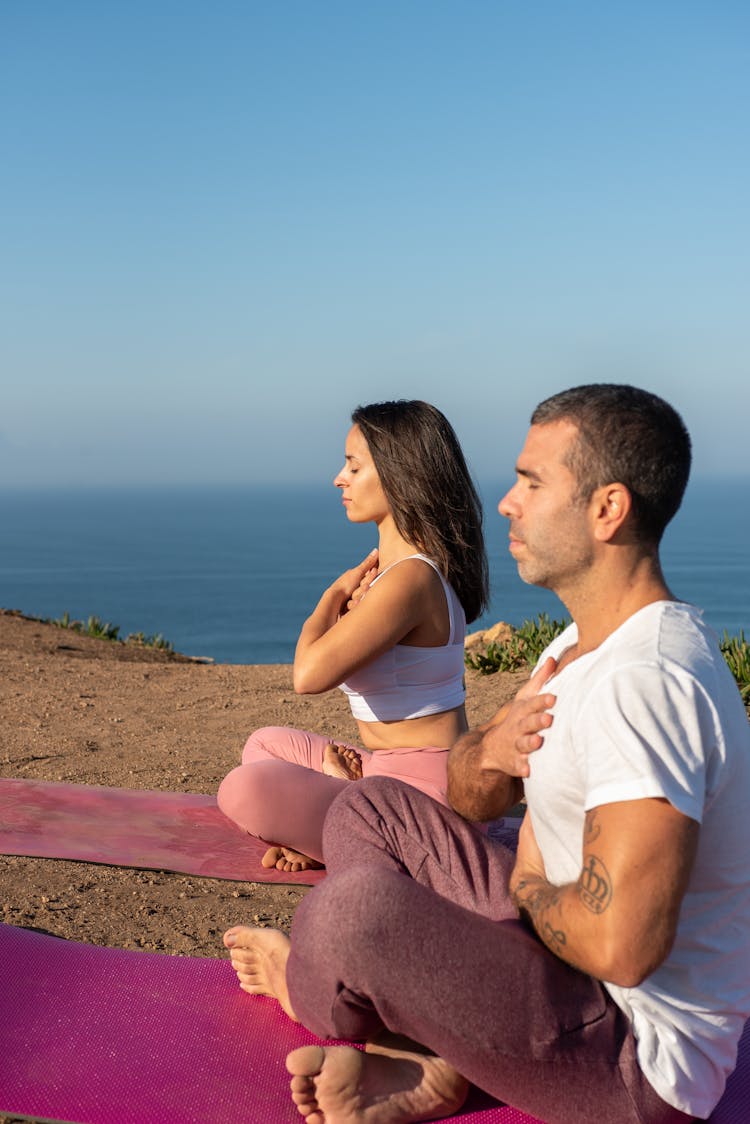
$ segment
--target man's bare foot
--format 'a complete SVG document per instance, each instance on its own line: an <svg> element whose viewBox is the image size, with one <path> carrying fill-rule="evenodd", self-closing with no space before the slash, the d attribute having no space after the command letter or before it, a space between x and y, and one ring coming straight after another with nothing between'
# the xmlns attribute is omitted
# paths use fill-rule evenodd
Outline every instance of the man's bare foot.
<svg viewBox="0 0 750 1124"><path fill-rule="evenodd" d="M238 926L226 930L223 939L224 945L230 950L232 966L237 974L241 989L251 994L264 995L276 999L290 1018L299 1021L292 1008L286 982L286 965L290 951L290 939L279 930Z"/></svg>
<svg viewBox="0 0 750 1124"><path fill-rule="evenodd" d="M307 1124L388 1124L406 1124L449 1116L460 1108L468 1094L468 1082L448 1063L433 1055L383 1048L376 1053L364 1053L352 1047L307 1046L296 1049L287 1056L286 1065L292 1076L290 1084L293 1100Z"/></svg>
<svg viewBox="0 0 750 1124"><path fill-rule="evenodd" d="M361 779L363 775L361 756L354 748L339 746L334 743L329 743L324 750L322 766L322 772L326 775L342 779L355 781Z"/></svg>
<svg viewBox="0 0 750 1124"><path fill-rule="evenodd" d="M273 868L285 872L299 872L311 869L322 869L324 864L302 853L281 845L271 845L263 855L261 861L262 866L267 869Z"/></svg>

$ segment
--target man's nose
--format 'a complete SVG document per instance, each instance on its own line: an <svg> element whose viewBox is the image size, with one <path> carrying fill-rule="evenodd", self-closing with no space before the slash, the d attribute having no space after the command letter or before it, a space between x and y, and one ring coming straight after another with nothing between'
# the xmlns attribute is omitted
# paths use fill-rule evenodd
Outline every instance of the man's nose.
<svg viewBox="0 0 750 1124"><path fill-rule="evenodd" d="M498 504L498 511L501 516L508 517L517 512L517 504L514 497L515 489L515 485L502 497Z"/></svg>

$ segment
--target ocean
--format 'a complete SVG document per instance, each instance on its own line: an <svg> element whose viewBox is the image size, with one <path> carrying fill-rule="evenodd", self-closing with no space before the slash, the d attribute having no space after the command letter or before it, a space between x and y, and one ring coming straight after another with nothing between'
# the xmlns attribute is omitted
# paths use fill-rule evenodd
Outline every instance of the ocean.
<svg viewBox="0 0 750 1124"><path fill-rule="evenodd" d="M350 525L333 487L237 487L112 490L0 492L0 605L35 617L85 619L94 615L128 633L162 634L179 652L227 663L286 663L292 660L298 630L324 588L338 573L361 559L376 542L374 527ZM676 596L701 605L712 628L750 636L750 524L745 509L748 480L698 481L691 483L682 508L665 536L662 552L665 575ZM507 549L507 521L496 513L496 504L505 487L482 484L492 590L491 608L470 631L504 620L516 625L543 612L561 620L566 610L552 593L522 583Z"/></svg>

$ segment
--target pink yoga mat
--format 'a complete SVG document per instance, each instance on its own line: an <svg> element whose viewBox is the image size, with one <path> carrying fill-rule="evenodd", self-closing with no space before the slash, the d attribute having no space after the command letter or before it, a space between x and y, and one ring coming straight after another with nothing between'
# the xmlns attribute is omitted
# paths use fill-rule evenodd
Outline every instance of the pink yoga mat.
<svg viewBox="0 0 750 1124"><path fill-rule="evenodd" d="M101 948L72 942L0 924L0 1112L85 1124L224 1124L232 1120L252 1124L300 1124L302 1119L290 1101L284 1059L291 1048L320 1041L285 1016L274 1001L241 993L228 960L188 958ZM457 1118L464 1124L540 1124L530 1117L476 1092Z"/></svg>
<svg viewBox="0 0 750 1124"><path fill-rule="evenodd" d="M5 779L0 781L0 853L72 859L246 881L314 883L324 875L324 871L293 875L267 871L259 865L264 846L246 835L219 812L213 797L208 796ZM223 962L114 951L73 944L0 925L0 1111L44 1116L43 1109L26 1109L3 1102L6 1087L5 1070L18 1055L5 1049L5 1039L23 1014L50 1020L45 1033L54 1037L54 1026L77 1024L66 998L69 991L81 1002L91 990L71 983L63 970L59 983L62 992L48 1008L43 987L35 1005L29 1005L33 987L10 1000L12 990L23 976L13 965L25 961L27 952L35 952L57 982L56 961L72 965L79 981L88 978L89 964L107 962L100 976L120 975L114 957L134 958L145 976L145 957L174 966L152 974L160 985L170 972L183 973L189 991L214 982ZM750 1023L741 1039L737 1071L730 1077L724 1097L710 1118L712 1124L746 1124L750 1119ZM464 1118L508 1124L533 1124L532 1118L506 1107L487 1109ZM33 1023L21 1049L31 1054L25 1070L21 1070L22 1091L45 1079L44 1058L34 1060L38 1073L31 1073ZM493 826L491 834L509 846L515 846L517 823L508 819ZM142 1116L143 1124L178 1121L221 1120L221 1115ZM112 987L103 982L81 1028L84 1032ZM122 1124L123 1116L111 1115L85 1116L86 1124ZM154 986L152 1008L168 1007L174 998ZM257 1121L297 1120L295 1115L261 1115ZM288 1050L312 1040L309 1036L282 1047L282 1058ZM51 1119L84 1120L59 1110ZM138 1010L138 996L120 1013L126 1020L128 1010ZM159 1062L157 1025L151 1057ZM273 1040L274 1032L261 1025L258 1035ZM32 949L24 944L28 941L54 942ZM13 948L14 957L4 956L6 943ZM276 1008L262 1000L252 1000L257 1005ZM251 1026L254 1031L258 1021L253 1013ZM127 1021L120 1030L128 1038Z"/></svg>
<svg viewBox="0 0 750 1124"><path fill-rule="evenodd" d="M263 868L260 860L267 846L247 835L220 812L214 796L0 778L0 854L67 859L145 869L166 870L195 875L241 881L313 884L324 876L323 870L289 874Z"/></svg>

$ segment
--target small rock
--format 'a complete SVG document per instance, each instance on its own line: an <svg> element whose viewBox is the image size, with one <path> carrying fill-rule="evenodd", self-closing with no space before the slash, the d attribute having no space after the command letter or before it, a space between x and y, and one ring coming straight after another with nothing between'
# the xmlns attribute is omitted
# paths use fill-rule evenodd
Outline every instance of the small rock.
<svg viewBox="0 0 750 1124"><path fill-rule="evenodd" d="M488 628L466 635L464 643L465 650L469 655L485 649L492 643L502 645L512 637L513 629L510 624L501 621Z"/></svg>

